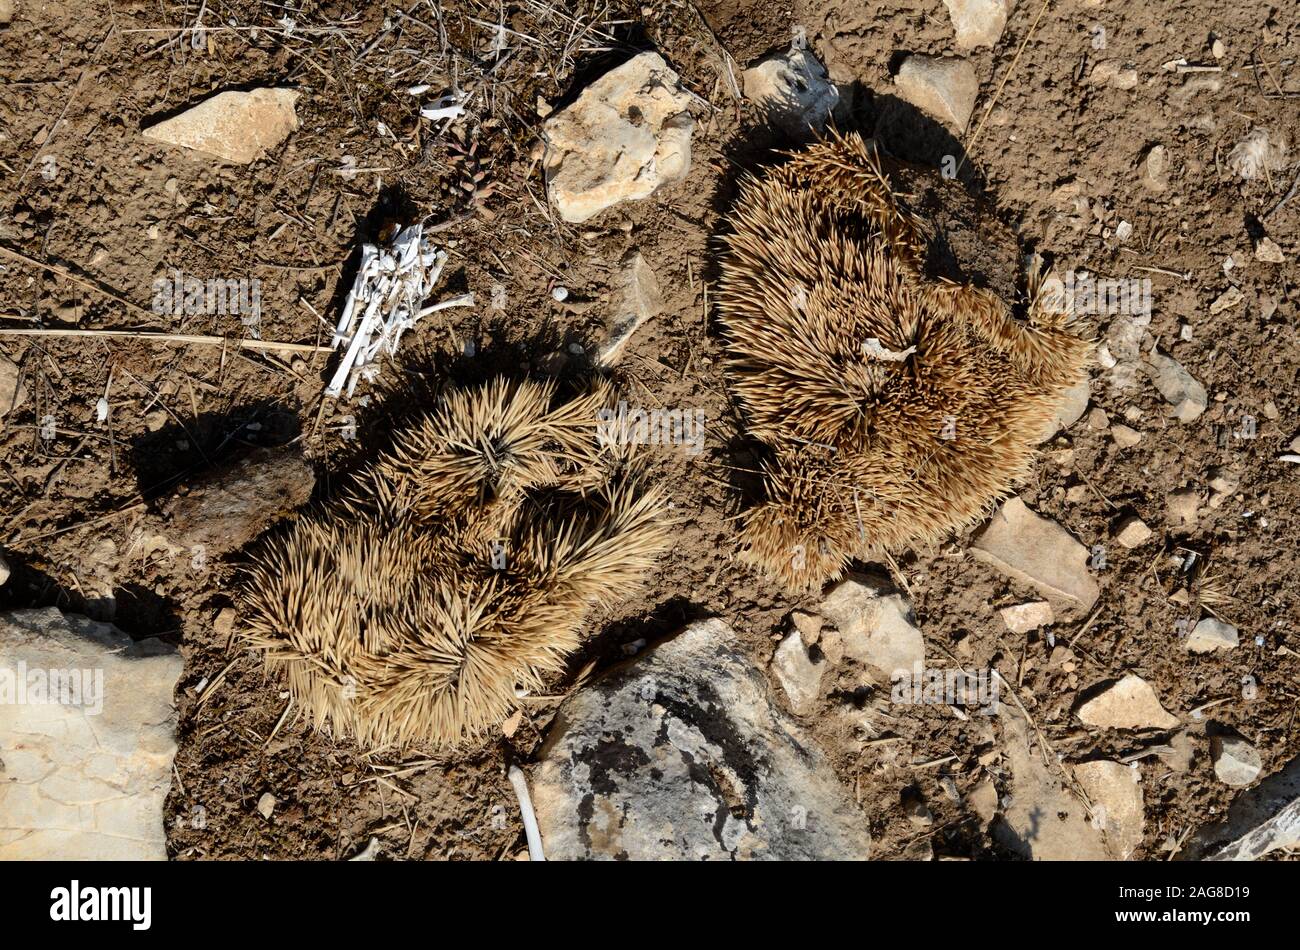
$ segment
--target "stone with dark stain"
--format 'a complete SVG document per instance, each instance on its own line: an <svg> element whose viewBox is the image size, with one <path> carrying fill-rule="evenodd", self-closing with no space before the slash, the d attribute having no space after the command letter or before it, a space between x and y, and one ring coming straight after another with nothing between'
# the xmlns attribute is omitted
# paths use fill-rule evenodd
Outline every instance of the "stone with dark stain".
<svg viewBox="0 0 1300 950"><path fill-rule="evenodd" d="M682 860L813 859L867 859L870 846L867 820L841 784L810 735L774 703L762 671L738 647L735 634L724 622L714 619L695 623L631 663L615 669L566 701L543 750L543 760L535 775L534 801L548 859Z"/></svg>
<svg viewBox="0 0 1300 950"><path fill-rule="evenodd" d="M228 467L222 467L196 481L167 500L162 506L161 517L151 517L146 532L157 535L171 546L186 552L203 551L209 558L242 548L273 523L303 505L310 499L315 483L313 470L296 447L286 447L255 450Z"/></svg>

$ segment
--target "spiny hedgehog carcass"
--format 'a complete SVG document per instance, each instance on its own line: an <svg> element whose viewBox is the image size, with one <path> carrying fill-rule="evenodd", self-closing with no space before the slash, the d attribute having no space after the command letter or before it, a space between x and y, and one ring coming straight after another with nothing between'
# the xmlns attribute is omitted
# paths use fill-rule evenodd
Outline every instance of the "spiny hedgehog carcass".
<svg viewBox="0 0 1300 950"><path fill-rule="evenodd" d="M597 383L576 398L554 406L554 384L497 381L480 388L450 392L435 410L396 437L392 449L359 475L346 497L319 516L302 518L286 536L269 544L255 564L247 598L247 643L263 652L269 669L284 674L293 700L308 710L316 726L371 747L420 743L444 746L475 738L502 721L516 702L516 688L536 689L578 647L580 623L591 605L616 603L634 586L667 544L663 496L657 488L643 489L634 458L621 448L599 446L596 415L613 398L606 384Z"/></svg>
<svg viewBox="0 0 1300 950"><path fill-rule="evenodd" d="M768 446L764 501L747 513L743 535L746 558L793 589L808 589L840 576L848 561L933 542L981 518L1026 470L1064 391L1084 379L1092 346L1074 332L1063 315L1041 306L1033 287L1024 319L991 290L932 276L933 251L925 220L904 209L873 151L857 135L831 135L743 185L726 240L719 301L728 352L727 374L753 435Z"/></svg>

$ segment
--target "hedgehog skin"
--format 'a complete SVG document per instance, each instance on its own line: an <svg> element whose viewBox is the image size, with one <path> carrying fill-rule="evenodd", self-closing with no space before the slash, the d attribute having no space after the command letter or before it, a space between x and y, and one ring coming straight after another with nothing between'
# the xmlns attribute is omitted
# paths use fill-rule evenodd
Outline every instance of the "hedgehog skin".
<svg viewBox="0 0 1300 950"><path fill-rule="evenodd" d="M1018 320L1004 301L988 290L930 277L924 273L928 245L921 220L900 207L875 157L857 135L822 140L742 187L723 255L720 306L728 353L727 374L751 433L771 450L764 468L766 499L746 514L743 557L797 592L839 577L849 561L934 542L980 519L1027 473L1033 453L1065 390L1085 379L1091 348L1062 317L1031 300L1027 320Z"/></svg>
<svg viewBox="0 0 1300 950"><path fill-rule="evenodd" d="M668 543L663 494L643 489L633 467L598 450L596 412L611 396L602 384L553 409L551 384L497 382L477 389L453 392L430 414L398 436L392 449L361 475L342 502L320 516L301 519L288 535L268 545L255 564L246 607L248 645L263 651L268 670L283 674L295 703L307 710L315 726L337 735L353 735L363 746L452 745L479 737L503 720L516 703L516 688L541 688L544 674L561 670L578 643L581 621L592 605L613 606L634 586ZM492 561L494 550L505 554L504 564Z"/></svg>

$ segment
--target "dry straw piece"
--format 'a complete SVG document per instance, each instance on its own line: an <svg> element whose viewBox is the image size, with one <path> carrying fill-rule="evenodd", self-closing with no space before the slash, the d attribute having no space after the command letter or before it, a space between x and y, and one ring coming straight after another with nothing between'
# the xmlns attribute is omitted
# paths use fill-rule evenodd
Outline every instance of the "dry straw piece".
<svg viewBox="0 0 1300 950"><path fill-rule="evenodd" d="M747 513L743 533L745 558L797 591L840 577L848 562L932 542L983 517L1027 468L1065 390L1085 379L1092 346L1077 335L1065 315L1041 303L1034 280L1024 320L993 292L925 274L928 245L921 220L901 207L874 153L857 135L832 135L745 184L733 214L722 266L720 307L728 351L727 372L752 434L771 449L765 468L766 500Z"/></svg>
<svg viewBox="0 0 1300 950"><path fill-rule="evenodd" d="M358 477L347 496L321 516L301 519L287 536L271 543L255 563L247 600L248 643L264 653L269 670L285 675L294 702L307 708L316 726L371 747L456 744L479 737L508 717L520 688L534 690L577 649L582 618L593 605L611 606L624 599L669 543L665 496L657 487L644 488L634 457L600 448L596 416L614 397L606 384L597 382L571 401L556 404L554 383L496 381L481 387L450 392L428 416L396 437L392 449Z"/></svg>

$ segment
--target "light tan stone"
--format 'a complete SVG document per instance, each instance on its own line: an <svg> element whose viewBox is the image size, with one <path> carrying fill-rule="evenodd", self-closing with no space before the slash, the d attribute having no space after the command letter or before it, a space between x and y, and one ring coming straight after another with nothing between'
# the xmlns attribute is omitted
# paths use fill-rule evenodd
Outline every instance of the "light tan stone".
<svg viewBox="0 0 1300 950"><path fill-rule="evenodd" d="M565 221L579 223L622 201L645 199L664 185L685 178L691 166L691 135L695 123L689 111L691 98L681 85L679 75L656 53L648 50L604 74L585 89L574 102L547 118L543 132L547 145L544 163L550 198Z"/></svg>
<svg viewBox="0 0 1300 950"><path fill-rule="evenodd" d="M144 129L142 134L146 139L193 150L231 163L248 164L282 143L298 126L295 105L300 93L291 89L263 88L249 91L233 91L220 93L175 116Z"/></svg>
<svg viewBox="0 0 1300 950"><path fill-rule="evenodd" d="M1087 609L1097 600L1099 590L1087 567L1088 550L1059 525L1031 511L1018 495L1004 503L977 535L971 547L972 555L1016 579L1031 584L1048 596L1076 603Z"/></svg>
<svg viewBox="0 0 1300 950"><path fill-rule="evenodd" d="M959 49L967 50L979 47L990 47L995 45L1001 37L1009 15L1014 8L1015 0L944 0L956 35L956 43Z"/></svg>
<svg viewBox="0 0 1300 950"><path fill-rule="evenodd" d="M916 626L911 604L903 594L895 590L888 579L880 575L854 573L839 583L827 594L819 609L821 616L835 626L840 633L844 654L874 669L888 679L901 670L911 674L916 666L924 664L924 640L920 629Z"/></svg>
<svg viewBox="0 0 1300 950"><path fill-rule="evenodd" d="M1164 709L1151 685L1135 674L1130 673L1110 685L1096 696L1081 705L1076 712L1079 719L1086 724L1106 728L1136 730L1152 728L1159 729L1173 729L1180 721Z"/></svg>
<svg viewBox="0 0 1300 950"><path fill-rule="evenodd" d="M1239 633L1237 628L1231 624L1212 618L1206 618L1199 621L1188 635L1185 646L1192 653L1208 653L1213 651L1235 649L1239 644Z"/></svg>
<svg viewBox="0 0 1300 950"><path fill-rule="evenodd" d="M1073 766L1073 774L1092 805L1094 825L1102 827L1109 848L1118 860L1129 860L1143 841L1145 816L1143 792L1138 771L1118 762L1106 761L1090 761Z"/></svg>
<svg viewBox="0 0 1300 950"><path fill-rule="evenodd" d="M1135 516L1128 516L1119 526L1115 535L1116 540L1125 547L1131 549L1139 547L1153 536L1153 531L1139 518Z"/></svg>
<svg viewBox="0 0 1300 950"><path fill-rule="evenodd" d="M172 760L176 749L173 693L183 662L173 648L155 639L136 641L111 626L47 608L0 613L0 760L5 764L0 789L0 860L164 860L166 856L162 809L171 781ZM39 703L33 688L41 679L50 684L56 672L68 688L56 694L50 689Z"/></svg>
<svg viewBox="0 0 1300 950"><path fill-rule="evenodd" d="M895 79L895 83L902 98L914 106L957 131L964 130L973 110L979 86L973 66L965 59L924 56L913 54L904 60Z"/></svg>
<svg viewBox="0 0 1300 950"><path fill-rule="evenodd" d="M997 612L1010 632L1023 634L1053 623L1055 619L1053 609L1048 601L1034 601L1002 608Z"/></svg>

